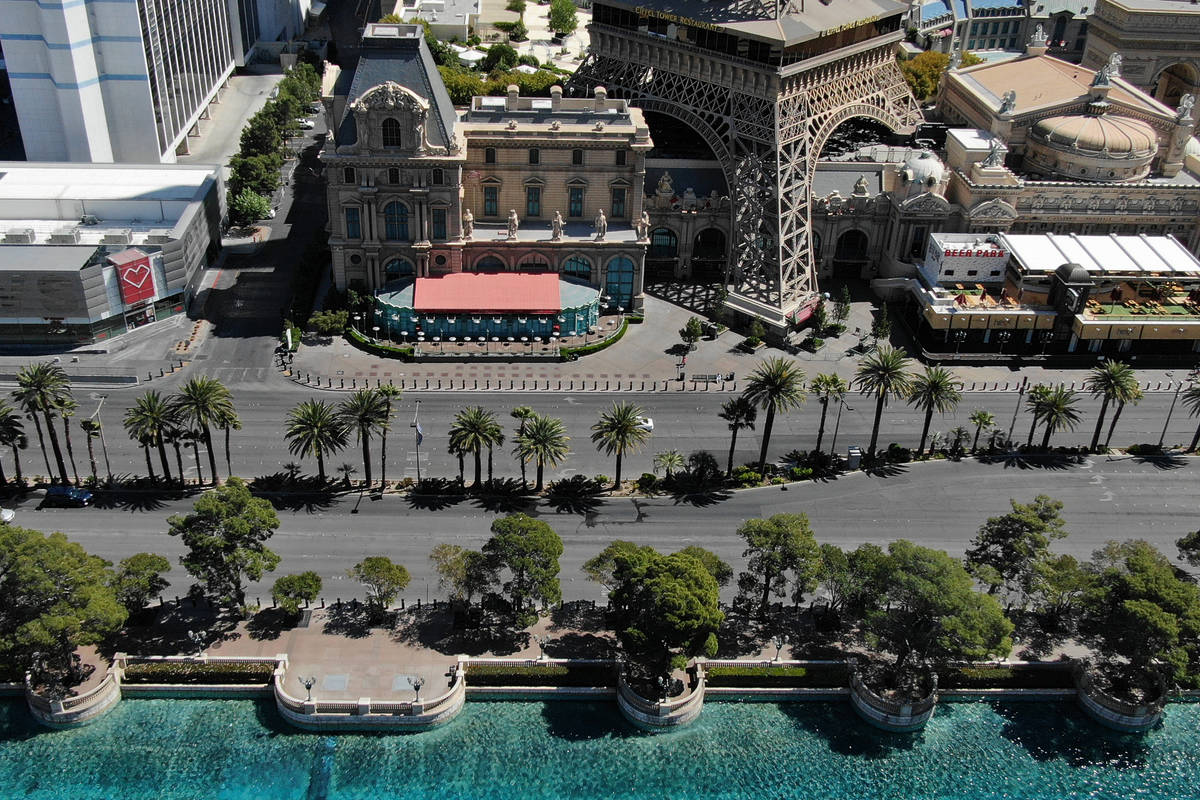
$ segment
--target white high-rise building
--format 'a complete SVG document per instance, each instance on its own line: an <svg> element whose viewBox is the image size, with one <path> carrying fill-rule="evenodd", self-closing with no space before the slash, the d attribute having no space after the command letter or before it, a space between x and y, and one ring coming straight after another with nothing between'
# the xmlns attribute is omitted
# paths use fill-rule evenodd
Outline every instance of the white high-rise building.
<svg viewBox="0 0 1200 800"><path fill-rule="evenodd" d="M172 161L235 67L235 46L229 11L238 5L227 0L66 0L60 3L43 3L38 0L0 0L0 34L27 158L32 161L113 162L137 163Z"/></svg>

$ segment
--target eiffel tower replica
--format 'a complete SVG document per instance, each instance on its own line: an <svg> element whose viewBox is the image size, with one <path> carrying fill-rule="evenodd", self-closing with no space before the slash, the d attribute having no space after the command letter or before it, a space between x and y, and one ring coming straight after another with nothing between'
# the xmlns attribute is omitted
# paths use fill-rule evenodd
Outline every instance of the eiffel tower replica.
<svg viewBox="0 0 1200 800"><path fill-rule="evenodd" d="M723 167L731 196L732 236L727 239L728 308L758 318L782 334L790 319L803 319L818 300L811 239L810 188L821 148L835 128L852 117L872 118L899 133L911 132L923 118L895 60L896 45L903 39L906 6L894 0L623 0L594 0L590 51L569 85L578 94L603 85L612 97L621 97L646 110L663 113L690 125L707 143Z"/></svg>

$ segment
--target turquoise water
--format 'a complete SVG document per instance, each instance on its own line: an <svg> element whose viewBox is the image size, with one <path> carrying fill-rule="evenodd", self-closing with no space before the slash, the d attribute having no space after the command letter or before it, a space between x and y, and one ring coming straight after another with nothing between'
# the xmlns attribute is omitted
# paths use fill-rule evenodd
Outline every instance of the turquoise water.
<svg viewBox="0 0 1200 800"><path fill-rule="evenodd" d="M751 704L709 703L694 727L653 737L630 729L610 703L469 703L461 716L447 727L422 734L325 736L296 732L280 721L266 701L126 700L94 726L54 733L36 727L19 701L0 701L0 798L251 798L267 800L344 800L350 798L569 798L575 800L594 798L828 798L839 800L946 798L1193 798L1200 792L1200 703L1170 706L1165 724L1141 740L1112 734L1091 724L1069 703L953 703L940 705L926 732L909 737L880 734L856 719L847 703Z"/></svg>

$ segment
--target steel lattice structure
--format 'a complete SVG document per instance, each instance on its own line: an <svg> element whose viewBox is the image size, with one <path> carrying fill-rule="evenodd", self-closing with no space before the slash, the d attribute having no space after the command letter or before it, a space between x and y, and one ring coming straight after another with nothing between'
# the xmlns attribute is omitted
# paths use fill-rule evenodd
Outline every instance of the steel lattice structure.
<svg viewBox="0 0 1200 800"><path fill-rule="evenodd" d="M661 112L687 123L705 139L723 166L731 192L734 235L729 240L730 306L779 325L816 293L810 226L810 187L821 148L836 127L851 117L869 117L899 132L910 132L922 120L919 109L894 59L898 33L778 69L658 37L630 36L630 32L593 22L590 52L571 81L574 91L586 91L597 85L643 109Z"/></svg>

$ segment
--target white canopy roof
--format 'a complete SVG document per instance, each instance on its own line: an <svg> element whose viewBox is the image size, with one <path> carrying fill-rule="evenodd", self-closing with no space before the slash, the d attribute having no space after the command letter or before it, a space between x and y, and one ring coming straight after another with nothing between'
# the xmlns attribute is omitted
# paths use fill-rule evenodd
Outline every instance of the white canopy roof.
<svg viewBox="0 0 1200 800"><path fill-rule="evenodd" d="M1140 273L1163 275L1200 276L1200 261L1173 236L1120 235L1063 235L1046 233L1021 235L1001 233L1000 237L1023 270L1032 273L1051 273L1064 263L1078 264L1095 275Z"/></svg>

